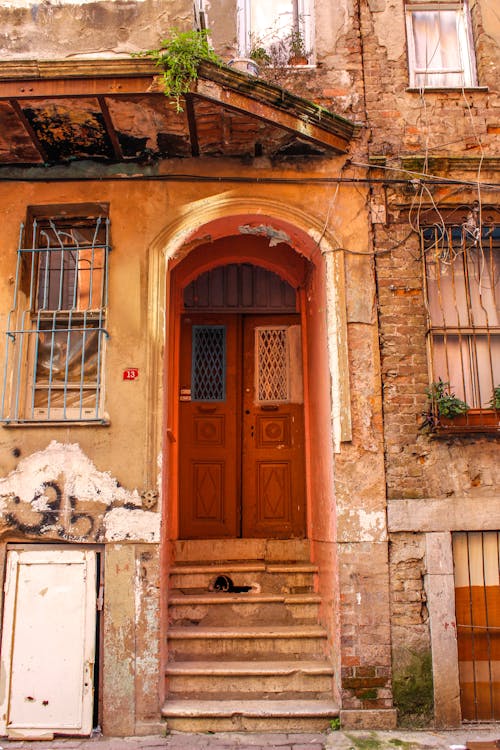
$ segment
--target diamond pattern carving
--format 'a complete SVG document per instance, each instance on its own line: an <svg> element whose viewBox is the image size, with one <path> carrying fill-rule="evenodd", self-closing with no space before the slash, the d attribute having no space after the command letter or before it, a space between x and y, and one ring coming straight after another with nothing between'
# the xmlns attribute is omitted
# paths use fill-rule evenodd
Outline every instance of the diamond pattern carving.
<svg viewBox="0 0 500 750"><path fill-rule="evenodd" d="M222 465L217 463L207 464L202 463L194 465L194 480L196 511L196 517L199 519L220 519L221 515L222 495L222 482L223 470Z"/></svg>
<svg viewBox="0 0 500 750"><path fill-rule="evenodd" d="M289 486L289 468L287 464L283 464L261 463L259 467L259 479L261 495L261 506L262 520L282 520L286 517L287 501Z"/></svg>

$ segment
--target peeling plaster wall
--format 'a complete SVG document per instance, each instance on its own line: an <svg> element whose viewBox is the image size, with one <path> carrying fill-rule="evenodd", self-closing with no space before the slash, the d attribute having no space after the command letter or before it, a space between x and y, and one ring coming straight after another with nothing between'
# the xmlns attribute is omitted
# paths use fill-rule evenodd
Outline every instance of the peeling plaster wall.
<svg viewBox="0 0 500 750"><path fill-rule="evenodd" d="M163 497L156 446L162 444L162 372L153 373L148 343L162 349L162 341L153 342L147 289L161 288L148 278L148 250L173 218L190 215L207 202L227 199L278 201L292 218L294 211L303 212L303 186L280 184L279 197L273 184L240 185L221 193L218 184L97 182L44 184L43 202L51 204L101 200L110 204L111 240L108 328L110 334L105 364L107 426L50 427L0 428L0 497L4 503L0 524L4 540L35 540L104 543L106 567L104 654L104 732L114 734L151 731L158 716L159 553L160 513ZM390 652L386 635L388 604L387 549L384 512L385 494L382 464L377 322L372 309L375 292L371 258L350 256L348 252L368 248L366 194L348 185L333 192L330 186L315 191L314 224L326 223L337 244L346 251L349 370L338 375L352 380L351 403L354 420L351 442L341 443L334 462L333 444L322 446L324 460L331 463L339 514L338 529L317 523L317 557L342 569L341 590L352 591L342 602L342 626L332 634L339 660L338 687L348 708L364 707L362 691L353 684L366 669L376 671L377 697L371 708L390 708ZM0 256L5 273L0 277L2 325L11 303L18 229L28 205L40 203L39 185L0 183L0 204L5 231L0 239ZM344 275L331 255L325 262L324 292L313 301L314 319L333 335L325 312L335 304ZM339 170L343 159L303 164L302 172L325 176ZM268 221L254 231L270 240L270 253L287 239ZM339 570L329 566L324 584L329 589L325 601L330 615L340 589L331 585ZM316 511L318 520L330 510L334 498L324 490ZM257 161L244 167L259 176L274 174L272 165ZM218 169L229 174L240 174L240 163L220 159ZM203 174L213 174L213 161L198 160L195 167ZM138 381L123 381L122 372L129 367L139 368ZM158 508L144 504L148 492L159 491ZM359 570L359 557L370 561L371 573ZM158 414L156 443L151 435L152 415ZM296 174L295 167L283 166L282 174ZM0 361L5 342L0 338ZM117 680L121 689L112 690ZM374 627L374 617L382 621Z"/></svg>
<svg viewBox="0 0 500 750"><path fill-rule="evenodd" d="M46 449L32 454L20 461L16 469L0 481L1 531L3 535L17 531L25 534L57 539L85 542L91 541L100 542L129 540L141 540L158 543L160 514L141 509L141 498L136 490L128 491L118 485L117 481L107 472L99 472L76 444L63 444L52 441Z"/></svg>
<svg viewBox="0 0 500 750"><path fill-rule="evenodd" d="M110 418L109 427L51 428L52 444L44 427L22 430L0 429L0 473L9 492L24 482L22 511L31 523L34 511L32 500L37 491L53 502L51 481L61 487L61 506L70 512L43 527L43 539L98 539L106 544L106 575L116 579L107 595L108 615L105 636L105 677L106 733L127 733L134 714L135 730L147 731L158 714L157 694L150 691L158 679L158 553L159 513L146 510L141 498L148 489L160 488L156 453L150 453L151 413L161 408L161 398L146 387L152 375L143 335L148 328L147 291L147 249L164 229L166 218L190 214L210 199L277 200L274 185L240 186L221 194L217 185L150 183L49 184L44 187L44 203L102 200L110 203L112 250L110 259L109 342L106 360L106 408ZM377 330L374 308L375 291L372 258L349 253L369 250L370 239L366 231L369 204L363 190L344 185L336 191L329 187L316 190L314 212L345 252L346 301L349 371L339 373L340 378L351 381L352 441L340 443L335 459L332 445L321 446L323 460L330 462L334 496L321 489L321 500L316 499L316 559L325 569L324 600L328 618L335 617L331 646L338 659L337 688L345 709L390 709L390 646L388 618L388 576ZM0 185L0 205L4 207L6 231L0 242L4 267L13 273L18 226L28 204L37 203L36 185ZM340 334L326 314L327 308L334 308L344 276L338 269L345 255L325 258L324 291L311 301L312 320L332 336ZM280 184L279 200L290 216L303 209L303 187L292 184ZM92 535L82 526L76 535L64 519L81 509L94 519ZM310 172L320 177L339 169L340 160L315 163ZM258 231L274 242L288 238L277 234L273 225L264 221ZM88 486L73 509L67 488ZM122 381L124 367L138 366L139 381ZM220 159L218 169L238 175L241 165ZM367 706L360 680L376 681ZM126 613L133 612L135 628L116 611L122 597ZM322 518L330 517L334 501L338 511L337 524L327 528ZM11 301L12 285L5 284L3 316ZM208 174L213 170L212 162L197 161L197 169ZM258 164L258 176L274 173L271 165ZM15 538L22 533L7 524L3 535ZM35 467L51 463L54 471L35 473ZM115 678L122 683L116 696L111 688ZM99 488L104 498L92 499L95 488ZM29 538L36 538L40 531L23 532ZM291 167L283 167L283 173L295 174ZM339 408L335 390L333 409ZM371 562L360 570L360 560ZM3 191L10 200L1 201ZM36 522L43 518L37 510Z"/></svg>
<svg viewBox="0 0 500 750"><path fill-rule="evenodd" d="M105 706L102 718L104 731L108 734L148 734L158 730L159 616L159 559L160 513L144 509L136 489L126 490L107 472L99 471L77 444L51 441L47 447L22 459L14 470L0 480L0 535L2 539L104 544L105 575L104 580L103 691ZM2 562L6 547L5 540L0 546ZM139 696L145 694L136 707L136 689Z"/></svg>
<svg viewBox="0 0 500 750"><path fill-rule="evenodd" d="M192 24L192 4L186 0L41 0L37 2L30 0L21 0L21 2L0 2L0 53L3 59L50 59L90 57L95 58L105 58L127 56L131 53L157 46L159 41L170 27L176 26L189 28Z"/></svg>

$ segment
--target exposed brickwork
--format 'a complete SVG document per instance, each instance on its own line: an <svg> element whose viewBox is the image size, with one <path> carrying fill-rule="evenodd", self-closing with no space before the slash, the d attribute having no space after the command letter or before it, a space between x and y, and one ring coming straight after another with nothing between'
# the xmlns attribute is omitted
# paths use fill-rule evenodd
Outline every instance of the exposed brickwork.
<svg viewBox="0 0 500 750"><path fill-rule="evenodd" d="M398 654L424 651L430 647L428 627L428 616L424 584L425 564L424 558L425 548L425 539L423 534L391 534L390 545L390 555L392 646L394 652Z"/></svg>
<svg viewBox="0 0 500 750"><path fill-rule="evenodd" d="M389 599L386 587L387 573L386 544L359 543L340 545L339 551L341 575L342 604L341 613L341 674L343 693L342 706L346 709L373 708L384 709L392 707L390 656L390 635L388 617Z"/></svg>

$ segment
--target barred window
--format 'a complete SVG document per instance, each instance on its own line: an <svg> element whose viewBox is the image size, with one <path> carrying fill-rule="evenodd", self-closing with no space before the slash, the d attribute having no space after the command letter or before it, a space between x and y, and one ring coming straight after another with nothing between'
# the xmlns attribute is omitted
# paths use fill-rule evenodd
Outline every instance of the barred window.
<svg viewBox="0 0 500 750"><path fill-rule="evenodd" d="M425 280L428 310L428 338L432 381L436 382L440 379L448 383L451 392L467 403L470 409L464 421L470 423L475 410L480 413L480 422L485 420L486 413L496 408L495 397L499 392L500 378L500 211L475 207L468 211L455 211L454 220L425 227L422 231L422 242L425 261Z"/></svg>
<svg viewBox="0 0 500 750"><path fill-rule="evenodd" d="M406 5L409 74L411 87L426 88L456 88L476 86L476 79L473 48L467 4L462 1L447 3L414 3Z"/></svg>
<svg viewBox="0 0 500 750"><path fill-rule="evenodd" d="M82 205L29 207L27 224L21 226L17 263L13 306L8 319L1 419L5 424L77 422L103 422L103 362L106 334L107 274L109 249L109 223L107 205L86 204Z"/></svg>

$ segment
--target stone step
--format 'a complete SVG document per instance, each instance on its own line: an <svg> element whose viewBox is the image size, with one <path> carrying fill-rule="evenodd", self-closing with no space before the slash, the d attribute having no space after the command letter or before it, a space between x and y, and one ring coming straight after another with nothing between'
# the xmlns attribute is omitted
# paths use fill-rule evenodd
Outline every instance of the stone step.
<svg viewBox="0 0 500 750"><path fill-rule="evenodd" d="M173 557L178 563L196 560L225 562L233 560L247 560L251 559L269 561L310 561L310 544L308 540L300 539L285 540L261 539L214 539L212 540L177 540L173 546Z"/></svg>
<svg viewBox="0 0 500 750"><path fill-rule="evenodd" d="M287 605L307 605L320 603L321 599L319 595L314 593L292 594L284 594L280 593L272 594L256 594L252 592L242 593L232 593L222 592L194 594L185 594L172 590L169 599L169 605L173 606L242 604L247 604L251 598L252 603L268 603L281 602Z"/></svg>
<svg viewBox="0 0 500 750"><path fill-rule="evenodd" d="M162 715L167 721L167 726L169 730L198 732L231 731L276 731L280 732L303 731L320 731L327 728L331 719L339 716L339 706L328 700L216 700L207 701L193 700L168 699L162 709Z"/></svg>
<svg viewBox="0 0 500 750"><path fill-rule="evenodd" d="M255 699L275 698L278 693L281 699L297 699L303 698L326 699L331 698L333 667L326 662L302 661L237 661L197 661L195 662L171 662L167 664L168 691L171 698L177 697L177 693L188 699L213 699L217 695L225 699L242 700L251 697Z"/></svg>
<svg viewBox="0 0 500 750"><path fill-rule="evenodd" d="M245 624L298 624L317 623L320 597L313 593L299 594L257 594L250 592L243 594L233 594L225 592L209 593L195 595L174 593L169 597L169 620L172 625L195 624L223 626L229 622L244 620Z"/></svg>
<svg viewBox="0 0 500 750"><path fill-rule="evenodd" d="M202 564L177 564L170 569L170 588L176 590L202 593L211 590L215 581L218 576L229 576L235 586L249 586L254 593L266 592L283 593L300 593L313 591L314 578L317 568L309 563L291 564L285 564L265 563L257 561L216 563L210 565Z"/></svg>
<svg viewBox="0 0 500 750"><path fill-rule="evenodd" d="M274 660L281 655L285 658L299 660L305 656L310 659L323 659L326 639L326 631L318 625L299 625L295 626L262 626L234 628L185 626L181 627L171 627L168 632L169 656L172 661L191 660L205 659L208 653L213 658L222 657L232 660L239 661L249 658Z"/></svg>

